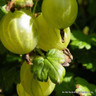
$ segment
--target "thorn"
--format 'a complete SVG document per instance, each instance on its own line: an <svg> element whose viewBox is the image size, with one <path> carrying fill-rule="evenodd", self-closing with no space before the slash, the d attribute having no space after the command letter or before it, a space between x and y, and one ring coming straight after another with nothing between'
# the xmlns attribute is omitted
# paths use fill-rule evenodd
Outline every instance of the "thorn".
<svg viewBox="0 0 96 96"><path fill-rule="evenodd" d="M35 17L39 16L37 15L39 14L35 14Z"/></svg>
<svg viewBox="0 0 96 96"><path fill-rule="evenodd" d="M66 63L61 64L65 67L69 67L70 65L70 64L65 62Z"/></svg>
<svg viewBox="0 0 96 96"><path fill-rule="evenodd" d="M80 93L78 93L79 96L84 96Z"/></svg>
<svg viewBox="0 0 96 96"><path fill-rule="evenodd" d="M0 91L1 94L3 92L1 88Z"/></svg>
<svg viewBox="0 0 96 96"><path fill-rule="evenodd" d="M79 88L79 85L76 85L76 88Z"/></svg>
<svg viewBox="0 0 96 96"><path fill-rule="evenodd" d="M73 60L73 57L68 48L65 48L63 52L72 60Z"/></svg>

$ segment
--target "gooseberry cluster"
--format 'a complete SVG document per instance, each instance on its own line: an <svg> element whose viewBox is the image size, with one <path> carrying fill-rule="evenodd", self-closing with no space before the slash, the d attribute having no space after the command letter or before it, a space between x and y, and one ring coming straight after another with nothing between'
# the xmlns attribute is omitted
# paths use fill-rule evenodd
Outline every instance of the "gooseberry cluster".
<svg viewBox="0 0 96 96"><path fill-rule="evenodd" d="M35 48L39 48L46 52L49 50L54 49L57 53L55 55L60 53L59 51L62 51L63 50L67 47L70 41L70 27L74 22L77 16L77 13L78 9L76 0L43 0L41 11L42 9L42 11L39 16L35 16L34 12L26 9L20 9L20 7L18 11L18 8L13 11L9 11L2 19L0 26L0 39L4 46L11 52L17 54L26 54L32 52ZM21 70L21 75L20 73L21 78L21 82L18 86L17 84L17 91L19 95L20 96L46 96L50 94L53 90L55 86L55 84L51 81L49 77L48 78L46 77L47 82L43 82L39 81L33 76L34 72L32 73L30 69L30 65L27 65L26 62L22 65ZM12 2L14 1L14 5L24 7L28 6L27 7L31 5L32 9L33 2L32 0L12 0ZM58 58L58 63L62 62L59 60ZM23 93L28 95L22 95L22 91ZM52 79L52 80L55 78L53 75ZM61 32L62 30L62 34L61 36ZM58 51L58 53L57 51L55 50L60 50ZM53 54L52 53L51 55L53 56ZM37 90L38 92L34 91ZM47 60L49 58L48 56ZM54 50L53 51L54 54L54 52Z"/></svg>

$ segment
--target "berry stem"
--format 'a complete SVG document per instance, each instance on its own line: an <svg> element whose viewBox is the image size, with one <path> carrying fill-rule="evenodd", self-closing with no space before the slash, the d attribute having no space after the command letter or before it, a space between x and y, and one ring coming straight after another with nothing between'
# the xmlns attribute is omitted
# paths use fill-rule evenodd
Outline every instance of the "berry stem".
<svg viewBox="0 0 96 96"><path fill-rule="evenodd" d="M42 49L36 48L36 50L41 56L45 57L44 53L40 50Z"/></svg>
<svg viewBox="0 0 96 96"><path fill-rule="evenodd" d="M33 15L35 15L35 11L38 3L38 1L36 1L33 9Z"/></svg>

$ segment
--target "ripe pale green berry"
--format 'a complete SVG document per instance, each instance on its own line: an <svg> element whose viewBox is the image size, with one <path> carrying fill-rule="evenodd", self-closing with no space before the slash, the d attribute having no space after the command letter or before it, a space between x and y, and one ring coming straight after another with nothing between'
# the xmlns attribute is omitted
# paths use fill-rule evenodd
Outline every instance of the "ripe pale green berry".
<svg viewBox="0 0 96 96"><path fill-rule="evenodd" d="M51 23L49 24L59 29L63 29L68 27L72 25L74 22L77 16L78 8L76 0L43 0L42 9L42 13L44 16L44 17L47 21L47 22Z"/></svg>
<svg viewBox="0 0 96 96"><path fill-rule="evenodd" d="M24 62L21 67L20 74L21 83L25 91L29 94L31 95L29 96L47 96L51 94L55 87L55 85L49 78L47 82L43 82L39 81L35 78L34 77L32 72L31 71L31 66L29 65L25 62Z"/></svg>
<svg viewBox="0 0 96 96"><path fill-rule="evenodd" d="M4 16L1 22L1 30L0 34L1 40L4 46L10 51L17 54L24 54L28 53L33 50L36 46L37 42L37 32L36 34L33 27L33 23L34 21L32 19L30 14L32 14L28 11L24 12L25 11L20 10L22 11L15 11L14 13L10 12Z"/></svg>
<svg viewBox="0 0 96 96"><path fill-rule="evenodd" d="M46 51L48 51L50 49L55 49L53 48L61 50L65 49L68 45L70 41L70 28L69 27L65 29L64 30L64 42L63 44L62 39L60 34L60 30L55 28L54 27L49 25L49 23L47 23L42 14L38 17L37 17L36 21L37 19L37 26L38 24L37 29L38 34L39 32L39 37L38 46L42 49Z"/></svg>

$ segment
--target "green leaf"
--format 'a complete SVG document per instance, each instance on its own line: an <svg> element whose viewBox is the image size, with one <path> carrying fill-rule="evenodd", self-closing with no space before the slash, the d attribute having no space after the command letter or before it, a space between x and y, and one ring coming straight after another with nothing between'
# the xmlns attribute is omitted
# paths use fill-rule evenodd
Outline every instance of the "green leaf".
<svg viewBox="0 0 96 96"><path fill-rule="evenodd" d="M92 45L96 46L96 34L92 34L91 33L90 38Z"/></svg>
<svg viewBox="0 0 96 96"><path fill-rule="evenodd" d="M72 30L71 39L72 40L71 44L70 44L73 49L77 48L81 49L86 48L87 50L91 49L92 40L91 42L90 38L91 39L88 35L82 34L84 33L78 30L74 30L73 32Z"/></svg>
<svg viewBox="0 0 96 96"><path fill-rule="evenodd" d="M64 51L60 51L56 49L53 49L51 50L47 53L45 57L39 56L37 56L37 57L33 59L33 62L32 71L37 78L42 81L47 81L47 80L49 76L51 80L55 83L61 83L63 80L64 75L65 77L65 68L60 64L63 64L65 61L65 56L63 52Z"/></svg>
<svg viewBox="0 0 96 96"><path fill-rule="evenodd" d="M4 85L4 89L5 91L9 91L11 89L12 91L14 82L16 84L18 81L19 83L19 74L20 74L16 67L17 66L13 67L8 70L4 72L4 69L3 71L4 73L3 74L4 82L3 80Z"/></svg>
<svg viewBox="0 0 96 96"><path fill-rule="evenodd" d="M76 82L76 85L77 89L75 91L79 94L83 96L96 96L96 86L87 82L85 79L78 77L75 78Z"/></svg>
<svg viewBox="0 0 96 96"><path fill-rule="evenodd" d="M96 0L89 0L88 12L93 16L96 16L96 11L95 13L96 9Z"/></svg>
<svg viewBox="0 0 96 96"><path fill-rule="evenodd" d="M96 71L96 58L95 60L96 54L96 48L92 48L94 49L88 50L83 49L81 50L77 49L72 52L73 56L74 56L74 60L77 60L78 62L78 63L82 64L85 68L92 71L92 72ZM78 56L78 54L79 54L79 55Z"/></svg>
<svg viewBox="0 0 96 96"><path fill-rule="evenodd" d="M6 0L0 0L0 21L4 15L8 13L7 9L6 11L6 7L5 3L6 5Z"/></svg>
<svg viewBox="0 0 96 96"><path fill-rule="evenodd" d="M70 92L68 91L73 92L75 89L75 84L74 75L73 74L68 72L64 78L62 83L61 84L57 84L55 90L56 96L72 96L73 93L67 93L65 92Z"/></svg>
<svg viewBox="0 0 96 96"><path fill-rule="evenodd" d="M0 54L4 54L7 53L7 49L5 48L1 42L0 43Z"/></svg>
<svg viewBox="0 0 96 96"><path fill-rule="evenodd" d="M20 57L11 53L8 53L8 51L6 55L6 52L4 54L0 54L0 88L4 87L2 88L4 88L3 91L7 93L10 93L10 91L13 91L14 85L18 83L20 79L19 80L19 76L20 72L19 74L20 68L20 62L22 62L18 60L20 60Z"/></svg>
<svg viewBox="0 0 96 96"><path fill-rule="evenodd" d="M15 62L16 61L21 62L22 61L22 57L21 59L20 56L12 54L7 54L6 57L6 61L9 62Z"/></svg>
<svg viewBox="0 0 96 96"><path fill-rule="evenodd" d="M1 6L5 5L7 0L0 0L0 6Z"/></svg>

